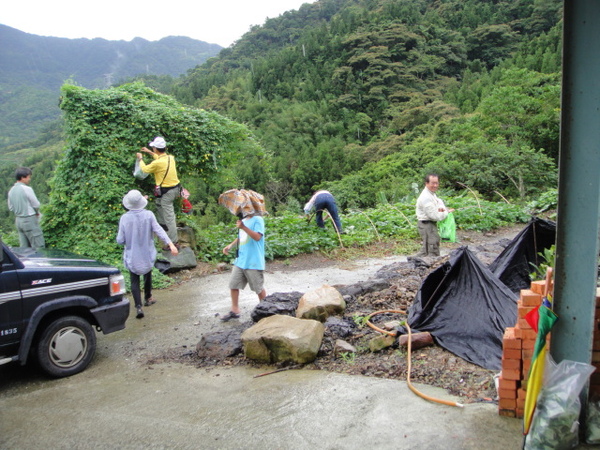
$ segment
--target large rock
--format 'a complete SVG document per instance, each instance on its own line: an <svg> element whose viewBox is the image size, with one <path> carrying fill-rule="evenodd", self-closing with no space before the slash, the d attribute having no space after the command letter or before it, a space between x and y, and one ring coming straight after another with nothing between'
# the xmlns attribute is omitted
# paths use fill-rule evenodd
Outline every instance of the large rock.
<svg viewBox="0 0 600 450"><path fill-rule="evenodd" d="M345 309L346 304L342 296L338 290L331 286L325 285L312 291L307 292L301 297L296 314L297 318L317 320L321 322L325 322L329 316L343 313Z"/></svg>
<svg viewBox="0 0 600 450"><path fill-rule="evenodd" d="M251 313L251 317L254 322L257 322L266 317L274 315L284 315L295 316L299 301L303 294L300 292L295 291L287 293L275 293L268 295L265 299L261 300Z"/></svg>
<svg viewBox="0 0 600 450"><path fill-rule="evenodd" d="M196 351L199 357L204 358L208 358L221 360L227 357L234 356L242 351L241 331L237 329L233 329L204 334L196 347Z"/></svg>
<svg viewBox="0 0 600 450"><path fill-rule="evenodd" d="M197 243L195 233L191 227L187 226L178 227L177 234L178 243L183 247L187 247L196 248Z"/></svg>
<svg viewBox="0 0 600 450"><path fill-rule="evenodd" d="M371 279L366 281L361 282L350 285L343 285L335 286L338 291L340 292L343 297L347 296L353 299L367 294L373 292L378 292L387 288L390 287L390 283L383 279Z"/></svg>
<svg viewBox="0 0 600 450"><path fill-rule="evenodd" d="M178 255L175 256L171 255L170 251L163 251L161 255L154 265L163 273L169 273L187 269L195 268L197 265L196 257L193 251L190 247L182 247L179 251Z"/></svg>
<svg viewBox="0 0 600 450"><path fill-rule="evenodd" d="M244 331L241 337L244 353L247 358L266 363L284 362L305 363L312 362L316 357L322 342L325 328L323 324L314 320L303 320L283 315L274 315L261 320L255 325Z"/></svg>

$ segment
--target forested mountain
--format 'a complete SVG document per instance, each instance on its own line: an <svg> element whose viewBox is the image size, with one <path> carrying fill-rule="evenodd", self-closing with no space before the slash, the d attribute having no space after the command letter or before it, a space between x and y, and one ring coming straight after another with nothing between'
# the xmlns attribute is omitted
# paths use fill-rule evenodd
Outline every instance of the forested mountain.
<svg viewBox="0 0 600 450"><path fill-rule="evenodd" d="M209 183L187 178L184 183L194 192L195 216L211 221L219 192L234 187L254 189L265 194L272 214L285 209L297 211L317 187L332 190L343 209L400 201L416 194L427 171L439 172L444 191L471 192L490 201L523 201L556 186L560 104L561 37L562 0L319 0L254 27L233 45L177 79L145 77L147 85L174 97L179 102L219 113L248 127L265 151L253 158L244 152L230 161L225 177L212 179ZM59 131L51 126L42 132L49 145L40 148L58 148ZM35 172L46 178L53 163L34 158ZM37 92L31 89L25 105L31 105ZM2 83L2 108L8 91ZM170 51L162 50L157 59L164 60ZM185 123L175 123L176 128L186 132ZM57 158L56 150L47 156Z"/></svg>
<svg viewBox="0 0 600 450"><path fill-rule="evenodd" d="M343 206L371 206L379 199L397 200L412 193L415 183L421 184L424 171L433 170L440 173L447 187L463 189L465 184L489 197L522 198L554 185L558 147L562 0L321 0L285 14L249 31L238 43L178 80L172 92L179 101L218 112L250 126L271 156L270 172L255 189L263 190L273 202L286 202L291 198L306 199L316 187L328 187L337 194Z"/></svg>
<svg viewBox="0 0 600 450"><path fill-rule="evenodd" d="M221 46L185 37L169 37L153 42L138 38L131 41L110 41L103 39L72 39L38 36L26 33L4 25L0 26L0 146L31 140L45 125L59 116L58 97L61 86L67 78L86 88L105 88L121 80L141 74L153 76L177 77L221 51Z"/></svg>

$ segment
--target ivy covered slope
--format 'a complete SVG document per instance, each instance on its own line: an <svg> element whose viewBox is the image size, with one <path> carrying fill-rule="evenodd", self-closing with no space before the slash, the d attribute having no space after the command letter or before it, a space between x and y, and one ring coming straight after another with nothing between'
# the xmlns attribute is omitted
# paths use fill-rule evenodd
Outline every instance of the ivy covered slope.
<svg viewBox="0 0 600 450"><path fill-rule="evenodd" d="M139 189L143 192L151 192L152 176L141 182L132 176L136 153L157 135L165 136L171 153L176 156L180 178L203 178L207 181L221 175L222 168L243 155L256 155L262 152L245 126L233 122L216 113L185 107L171 98L155 92L140 84L134 83L106 90L92 90L70 85L63 86L60 106L64 113L66 125L67 149L63 158L59 163L51 183L50 204L44 209L44 230L49 246L66 249L112 263L119 262L122 251L116 244L115 239L119 218L124 212L122 197L131 189Z"/></svg>

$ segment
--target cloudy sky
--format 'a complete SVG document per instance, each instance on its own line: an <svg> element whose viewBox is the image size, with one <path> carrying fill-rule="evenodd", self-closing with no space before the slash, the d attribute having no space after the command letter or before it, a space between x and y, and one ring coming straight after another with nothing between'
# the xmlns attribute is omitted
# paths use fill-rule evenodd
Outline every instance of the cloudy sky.
<svg viewBox="0 0 600 450"><path fill-rule="evenodd" d="M70 38L94 38L99 37L111 40L129 40L139 37L152 41L168 36L184 36L228 47L245 33L254 25L262 25L267 18L274 18L289 10L297 10L303 3L314 3L314 0L169 0L160 2L133 0L97 0L93 2L84 2L80 0L20 0L5 2L0 10L0 23L30 34Z"/></svg>

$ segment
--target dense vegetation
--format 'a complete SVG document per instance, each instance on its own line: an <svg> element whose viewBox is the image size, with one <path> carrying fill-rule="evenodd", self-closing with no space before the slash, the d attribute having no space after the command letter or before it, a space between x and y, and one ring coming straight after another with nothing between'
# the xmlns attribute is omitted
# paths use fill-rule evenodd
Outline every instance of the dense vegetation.
<svg viewBox="0 0 600 450"><path fill-rule="evenodd" d="M153 180L152 176L142 181L136 180L132 174L136 153L156 135L166 135L171 148L177 149L178 171L184 180L188 177L209 182L215 172L230 165L233 158L247 153L249 158L260 157L261 152L246 128L214 113L183 107L171 98L155 92L139 84L132 84L117 88L95 91L68 85L62 87L61 108L64 112L69 147L57 167L55 176L51 182L50 202L45 208L44 228L48 245L66 249L111 261L120 253L115 241L115 232L119 217L124 211L121 201L126 191L136 188L151 193ZM227 177L227 169L220 176Z"/></svg>
<svg viewBox="0 0 600 450"><path fill-rule="evenodd" d="M113 262L121 257L114 240L123 194L135 186L150 193L150 183L137 181L131 175L135 152L156 135L164 135L177 159L184 184L192 193L194 213L179 219L199 231L198 256L203 259L221 260L221 247L234 238L233 217L215 203L219 193L232 187L253 189L265 194L271 216L267 218L269 257L286 257L305 251L357 246L389 237L415 246L414 201L427 171L439 172L447 205L457 208L458 227L484 230L529 218L528 200L540 199L545 210L555 202L559 123L561 2L557 0L488 1L478 0L319 0L252 29L239 42L176 81L162 76L143 76L143 81L96 92L68 84L63 87L61 100L68 143L49 186L33 185L46 206L44 227L49 243ZM347 236L320 232L299 216L301 206L316 188L331 189L342 207ZM37 182L49 179L59 152L50 147L31 161ZM49 140L55 136L51 127L47 132Z"/></svg>
<svg viewBox="0 0 600 450"><path fill-rule="evenodd" d="M316 187L327 187L334 192L343 206L374 206L380 194L392 201L403 199L428 170L439 172L446 186L460 190L464 183L489 198L524 197L543 190L555 182L559 124L560 0L531 1L324 0L303 6L250 31L236 46L226 49L177 83L172 94L181 101L218 112L248 125L272 155L271 178L258 186L276 203L284 203L291 197L304 200Z"/></svg>

